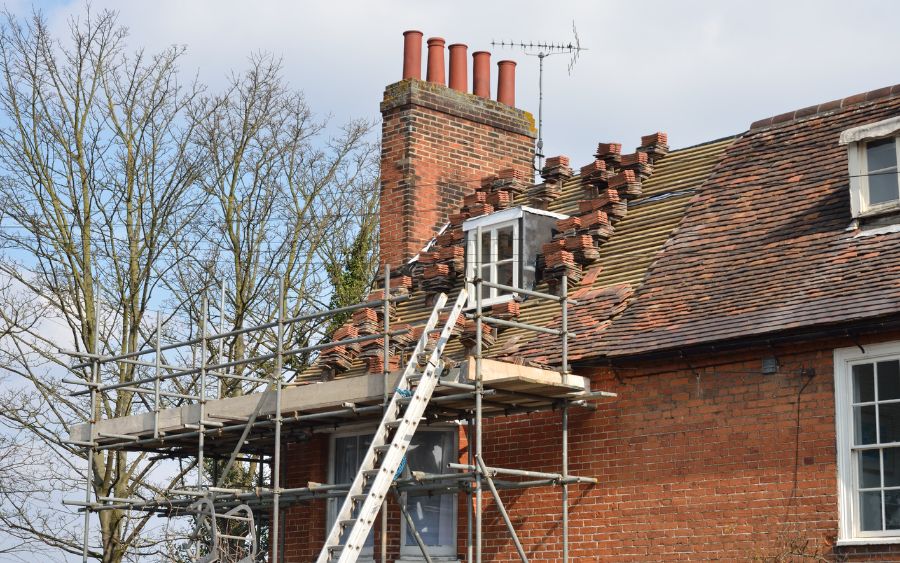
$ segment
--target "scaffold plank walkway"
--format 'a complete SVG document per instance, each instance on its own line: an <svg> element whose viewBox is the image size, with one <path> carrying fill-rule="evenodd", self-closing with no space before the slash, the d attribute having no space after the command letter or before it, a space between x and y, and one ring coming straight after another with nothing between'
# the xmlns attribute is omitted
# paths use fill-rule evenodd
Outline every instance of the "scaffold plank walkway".
<svg viewBox="0 0 900 563"><path fill-rule="evenodd" d="M379 374L367 374L343 379L285 387L281 394L283 422L289 425L296 415L296 423L304 426L331 425L335 419L378 419L381 415L381 406L385 390L385 378ZM491 392L489 405L485 405L485 412L524 407L543 408L551 406L554 400L565 398L576 400L589 391L589 383L584 377L569 375L564 383L560 372L485 359L482 363L482 374L485 390ZM84 423L72 427L69 440L83 442L96 441L97 445L136 451L161 447L172 448L182 441L187 445L196 444L196 433L182 438L182 434L195 432L199 419L199 405L191 404L159 411L160 438L141 443L134 439L154 438L154 413L142 413L129 416L101 420L91 425ZM275 394L254 393L249 395L213 400L206 402L206 418L243 427L259 402L263 402L258 415L260 421L272 417L275 409ZM470 358L457 369L448 370L439 383L434 396L453 400L436 402L429 414L436 416L442 411L471 409L471 397L457 397L461 390L454 385L475 382L474 358ZM207 437L206 445L212 451L219 447L233 444L241 431L218 428ZM394 389L400 374L399 370L390 375L388 390ZM302 415L320 415L316 418L301 419ZM368 412L359 409L369 406L377 407ZM197 455L192 449L184 455Z"/></svg>

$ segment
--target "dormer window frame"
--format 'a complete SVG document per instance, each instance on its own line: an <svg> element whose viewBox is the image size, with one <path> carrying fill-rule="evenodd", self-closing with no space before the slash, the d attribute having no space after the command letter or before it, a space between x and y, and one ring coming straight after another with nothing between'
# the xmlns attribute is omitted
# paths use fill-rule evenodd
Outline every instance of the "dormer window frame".
<svg viewBox="0 0 900 563"><path fill-rule="evenodd" d="M856 219L861 219L900 212L900 116L889 119L848 129L840 135L840 144L847 146L850 190L851 214ZM897 194L897 199L890 199L876 203L871 203L871 194L872 174L891 174ZM893 141L894 166L879 167L879 170L871 171L870 150L874 145L885 146L884 141Z"/></svg>
<svg viewBox="0 0 900 563"><path fill-rule="evenodd" d="M482 279L486 281L516 287L520 287L522 261L520 241L522 229L522 217L481 226L482 241L482 254L486 253L483 244L488 243L487 253L489 258L488 262L480 261L482 272ZM473 279L476 262L477 235L478 228L467 231L466 274L466 279ZM514 297L509 293L502 293L499 289L487 286L482 286L482 306L488 306L508 301ZM501 237L503 231L507 231L511 228L511 257L500 256ZM511 263L511 283L506 283L498 277L499 268ZM475 291L473 284L469 284L469 294L468 307L473 308L477 306Z"/></svg>
<svg viewBox="0 0 900 563"><path fill-rule="evenodd" d="M536 259L542 244L551 241L555 221L568 218L567 215L525 206L517 206L468 219L463 224L464 238L466 247L465 260L466 280L474 279L476 237L480 226L483 238L488 240L492 248L488 249L490 261L482 264L482 269L487 271L486 281L528 289L532 289L536 274ZM512 226L512 283L508 284L498 280L498 266L508 262L506 258L499 255L500 238L499 233ZM482 306L486 307L511 300L513 295L482 285ZM477 306L474 285L468 282L469 299L467 307L471 309Z"/></svg>

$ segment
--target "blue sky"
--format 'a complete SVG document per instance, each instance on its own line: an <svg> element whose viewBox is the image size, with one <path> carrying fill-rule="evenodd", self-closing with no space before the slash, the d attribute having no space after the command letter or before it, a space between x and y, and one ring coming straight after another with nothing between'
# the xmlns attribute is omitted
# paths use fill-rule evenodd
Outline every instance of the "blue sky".
<svg viewBox="0 0 900 563"><path fill-rule="evenodd" d="M640 2L584 1L537 2L528 0L483 2L390 1L301 2L268 0L92 0L93 9L117 9L134 45L156 50L173 43L188 46L183 69L215 87L229 71L241 69L252 51L267 51L283 56L286 76L294 87L304 90L314 112L333 115L337 122L353 117L376 117L384 86L401 78L402 30L411 29L469 45L470 50L493 50L493 61L508 57L518 61L518 106L537 111L537 59L490 46L491 39L569 41L574 18L583 44L589 48L569 76L565 56L548 60L545 78L545 138L547 155L568 154L577 166L587 163L598 141L621 141L626 149L637 145L640 135L659 130L668 132L671 146L686 146L740 132L756 119L900 82L897 54L900 50L900 3L888 0L835 1L831 0L678 1L648 0ZM25 0L6 0L13 11L28 11L32 5L42 10L62 33L68 17L84 10L83 1L29 2Z"/></svg>

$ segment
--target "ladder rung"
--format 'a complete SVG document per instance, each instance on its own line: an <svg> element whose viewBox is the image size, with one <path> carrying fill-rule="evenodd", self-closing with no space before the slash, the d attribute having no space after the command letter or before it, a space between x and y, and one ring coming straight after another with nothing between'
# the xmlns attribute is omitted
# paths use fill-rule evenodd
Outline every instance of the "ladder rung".
<svg viewBox="0 0 900 563"><path fill-rule="evenodd" d="M381 454L385 453L393 446L390 444L385 444L387 445L377 447L376 451ZM406 450L408 446L402 443L396 446L400 451Z"/></svg>
<svg viewBox="0 0 900 563"><path fill-rule="evenodd" d="M396 420L387 422L385 425L386 428L393 429L397 429L403 421L404 419L401 418ZM427 420L425 417L420 417L419 421L423 421Z"/></svg>
<svg viewBox="0 0 900 563"><path fill-rule="evenodd" d="M424 374L418 373L408 377L407 380L410 384L416 384L420 383ZM430 377L433 379L440 381L441 374L439 369L436 369Z"/></svg>
<svg viewBox="0 0 900 563"><path fill-rule="evenodd" d="M375 469L365 470L361 473L366 477L372 477L376 476L380 473L382 469L381 468L377 468Z"/></svg>
<svg viewBox="0 0 900 563"><path fill-rule="evenodd" d="M368 498L372 493L370 492L371 493L361 494L351 495L351 499L352 499L357 502L361 502Z"/></svg>
<svg viewBox="0 0 900 563"><path fill-rule="evenodd" d="M340 520L338 523L342 528L351 527L357 522L357 519L346 519L344 520Z"/></svg>

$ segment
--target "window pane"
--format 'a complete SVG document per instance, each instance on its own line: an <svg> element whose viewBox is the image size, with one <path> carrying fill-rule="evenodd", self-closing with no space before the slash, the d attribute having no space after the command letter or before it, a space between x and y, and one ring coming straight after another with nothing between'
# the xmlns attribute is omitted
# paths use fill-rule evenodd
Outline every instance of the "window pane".
<svg viewBox="0 0 900 563"><path fill-rule="evenodd" d="M497 233L498 241L497 260L504 260L513 258L513 226L498 229Z"/></svg>
<svg viewBox="0 0 900 563"><path fill-rule="evenodd" d="M900 193L898 193L898 178L895 169L890 171L874 172L869 172L868 180L869 192L869 203L873 205L893 201L900 199Z"/></svg>
<svg viewBox="0 0 900 563"><path fill-rule="evenodd" d="M881 486L880 469L879 450L866 450L859 453L859 462L858 479L860 488L876 488Z"/></svg>
<svg viewBox="0 0 900 563"><path fill-rule="evenodd" d="M444 440L449 434L449 432L422 431L414 435L407 456L408 467L412 470L438 474L443 473L446 454L445 450L449 449L450 445ZM449 458L446 462L450 462Z"/></svg>
<svg viewBox="0 0 900 563"><path fill-rule="evenodd" d="M896 168L896 150L893 138L871 142L866 144L867 167L870 172L892 168Z"/></svg>
<svg viewBox="0 0 900 563"><path fill-rule="evenodd" d="M900 403L879 404L879 417L880 443L900 442Z"/></svg>
<svg viewBox="0 0 900 563"><path fill-rule="evenodd" d="M361 436L347 436L334 438L334 458L333 483L347 483L353 480L372 441L372 435L363 435ZM343 502L343 498L329 499L332 504L332 512L330 516L329 527L333 524L334 519ZM374 532L370 531L365 543L366 547L372 547L374 543ZM346 528L341 537L342 542L346 540L350 530Z"/></svg>
<svg viewBox="0 0 900 563"><path fill-rule="evenodd" d="M891 487L900 486L900 448L887 448L882 450L884 474L884 487Z"/></svg>
<svg viewBox="0 0 900 563"><path fill-rule="evenodd" d="M375 434L366 434L358 437L358 448L357 452L358 458L356 464L358 468L372 443Z"/></svg>
<svg viewBox="0 0 900 563"><path fill-rule="evenodd" d="M481 264L486 264L491 262L491 231L482 232Z"/></svg>
<svg viewBox="0 0 900 563"><path fill-rule="evenodd" d="M356 469L351 476L346 482L351 482L358 471L366 454L372 443L375 434L368 434L359 436L358 435L357 448L357 459L355 465ZM365 542L365 547L370 548L374 546L374 527L370 531ZM358 515L360 506L354 513L354 516ZM349 528L346 533L349 534Z"/></svg>
<svg viewBox="0 0 900 563"><path fill-rule="evenodd" d="M878 389L878 397L879 401L896 399L900 399L900 360L893 360L891 361L878 362L877 367Z"/></svg>
<svg viewBox="0 0 900 563"><path fill-rule="evenodd" d="M452 545L454 495L445 495L435 496L407 496L407 509L415 524L416 528L427 545ZM407 458L410 470L432 473L444 473L446 464L456 459L453 449L454 440L451 432L426 432L415 434ZM406 546L415 546L416 542L411 531L407 529Z"/></svg>
<svg viewBox="0 0 900 563"><path fill-rule="evenodd" d="M881 494L878 490L874 492L864 492L860 493L859 509L861 517L860 528L863 531L882 531L881 504Z"/></svg>
<svg viewBox="0 0 900 563"><path fill-rule="evenodd" d="M898 186L896 152L894 139L886 139L879 141L871 142L866 145L866 154L868 175L869 197L869 204L877 204L899 199Z"/></svg>
<svg viewBox="0 0 900 563"><path fill-rule="evenodd" d="M892 530L900 529L900 491L894 490L896 491L884 491L885 505L885 529Z"/></svg>
<svg viewBox="0 0 900 563"><path fill-rule="evenodd" d="M871 406L854 407L854 441L855 445L874 444L876 441L875 405Z"/></svg>
<svg viewBox="0 0 900 563"><path fill-rule="evenodd" d="M358 468L357 453L357 448L358 436L349 436L335 438L334 453L334 483L339 483L348 482L355 474L356 468Z"/></svg>
<svg viewBox="0 0 900 563"><path fill-rule="evenodd" d="M513 262L508 262L497 265L497 283L505 285L513 286ZM498 295L504 295L509 294L509 292L498 290Z"/></svg>
<svg viewBox="0 0 900 563"><path fill-rule="evenodd" d="M489 266L483 266L481 272L481 277L483 281L493 282L492 275L492 266L488 265ZM483 285L481 287L482 299L486 299L490 298L494 289Z"/></svg>
<svg viewBox="0 0 900 563"><path fill-rule="evenodd" d="M862 364L853 366L852 370L853 376L853 402L857 403L864 402L872 402L875 400L874 391L874 364Z"/></svg>

